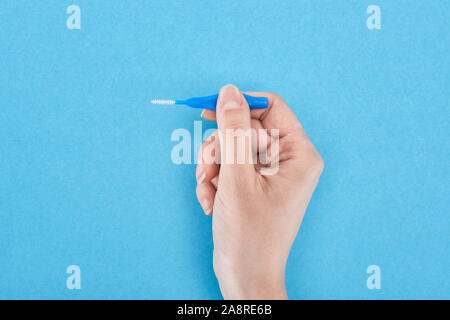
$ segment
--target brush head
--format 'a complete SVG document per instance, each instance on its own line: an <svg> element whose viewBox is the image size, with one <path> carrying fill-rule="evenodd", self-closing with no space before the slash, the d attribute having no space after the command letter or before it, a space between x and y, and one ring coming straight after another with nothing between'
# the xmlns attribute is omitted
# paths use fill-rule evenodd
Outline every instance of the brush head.
<svg viewBox="0 0 450 320"><path fill-rule="evenodd" d="M152 105L153 104L166 105L171 105L175 104L175 100L165 100L153 99L155 100L151 100Z"/></svg>

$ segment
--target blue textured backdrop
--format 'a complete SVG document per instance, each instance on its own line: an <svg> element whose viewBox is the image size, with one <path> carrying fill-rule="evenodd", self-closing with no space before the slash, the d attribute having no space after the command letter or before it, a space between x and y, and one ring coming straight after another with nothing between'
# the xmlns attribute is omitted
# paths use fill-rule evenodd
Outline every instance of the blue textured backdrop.
<svg viewBox="0 0 450 320"><path fill-rule="evenodd" d="M1 0L0 8L0 298L57 298L61 299L98 298L221 298L212 267L211 219L203 215L195 196L195 165L176 165L171 162L171 132L178 127L193 130L193 120L199 120L199 110L149 106L149 98L182 98L216 93L222 84L233 83L244 90L271 91L281 94L296 113L325 162L325 169L287 263L287 287L290 298L358 298L362 299L449 298L449 117L449 42L450 1L358 1L102 1L98 0L48 1ZM66 266L74 264L82 267L82 290L66 289ZM66 29L66 8L73 3L81 7L81 30ZM381 7L382 30L368 30L366 9L371 3ZM381 266L382 290L368 290L366 268L372 264ZM215 125L204 121L204 130Z"/></svg>

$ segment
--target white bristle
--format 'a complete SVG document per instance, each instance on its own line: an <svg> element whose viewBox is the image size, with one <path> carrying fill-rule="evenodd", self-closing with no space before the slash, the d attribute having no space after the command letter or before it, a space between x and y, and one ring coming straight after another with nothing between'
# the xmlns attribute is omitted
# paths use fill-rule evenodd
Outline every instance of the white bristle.
<svg viewBox="0 0 450 320"><path fill-rule="evenodd" d="M152 105L153 104L168 105L175 104L175 101L173 100L164 100L154 99L156 100L151 100Z"/></svg>

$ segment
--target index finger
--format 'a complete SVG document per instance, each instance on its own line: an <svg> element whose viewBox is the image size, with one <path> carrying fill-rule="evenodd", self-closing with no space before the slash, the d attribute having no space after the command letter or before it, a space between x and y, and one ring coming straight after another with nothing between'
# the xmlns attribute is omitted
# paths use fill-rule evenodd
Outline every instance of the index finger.
<svg viewBox="0 0 450 320"><path fill-rule="evenodd" d="M275 93L265 92L246 92L246 94L257 97L268 97L268 108L264 109L251 109L251 117L260 120L264 128L269 129L278 129L280 137L282 137L292 132L300 132L304 134L303 129L297 117L281 96Z"/></svg>

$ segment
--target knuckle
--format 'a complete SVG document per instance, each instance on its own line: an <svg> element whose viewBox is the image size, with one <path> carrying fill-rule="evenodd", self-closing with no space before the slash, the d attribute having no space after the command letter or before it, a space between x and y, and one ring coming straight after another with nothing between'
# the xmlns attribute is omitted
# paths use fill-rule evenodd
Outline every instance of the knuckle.
<svg viewBox="0 0 450 320"><path fill-rule="evenodd" d="M302 155L300 159L301 164L298 168L297 173L309 180L313 181L319 178L322 173L324 169L324 161L318 152L312 144L309 141L305 144L303 144L302 151Z"/></svg>
<svg viewBox="0 0 450 320"><path fill-rule="evenodd" d="M276 93L272 92L270 93L272 97L274 102L279 103L285 103L285 102L281 95L280 95Z"/></svg>
<svg viewBox="0 0 450 320"><path fill-rule="evenodd" d="M318 152L314 149L314 152L312 153L310 161L308 165L308 171L310 176L314 178L318 178L322 173L324 169L324 162L322 158Z"/></svg>
<svg viewBox="0 0 450 320"><path fill-rule="evenodd" d="M199 197L201 193L201 190L200 185L197 185L196 188L196 193L197 197Z"/></svg>
<svg viewBox="0 0 450 320"><path fill-rule="evenodd" d="M224 121L226 128L237 128L248 127L247 122L245 117L243 117L241 113L232 113L234 114L229 114Z"/></svg>
<svg viewBox="0 0 450 320"><path fill-rule="evenodd" d="M206 196L207 192L206 186L203 184L199 184L198 186L197 184L196 190L196 194L198 199L200 200L204 197Z"/></svg>
<svg viewBox="0 0 450 320"><path fill-rule="evenodd" d="M322 157L317 153L317 156L315 162L315 168L320 176L322 173L324 169L324 161Z"/></svg>
<svg viewBox="0 0 450 320"><path fill-rule="evenodd" d="M230 119L226 124L227 128L232 128L236 129L244 127L244 125L245 125L241 119Z"/></svg>

